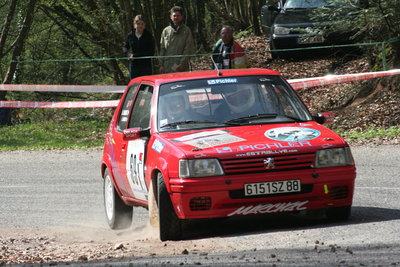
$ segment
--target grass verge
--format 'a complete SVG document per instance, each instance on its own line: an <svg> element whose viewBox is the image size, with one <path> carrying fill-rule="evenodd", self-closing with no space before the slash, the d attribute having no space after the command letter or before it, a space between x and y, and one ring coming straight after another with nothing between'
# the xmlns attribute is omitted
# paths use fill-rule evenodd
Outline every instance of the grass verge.
<svg viewBox="0 0 400 267"><path fill-rule="evenodd" d="M20 150L69 149L79 149L99 147L103 146L104 139L109 122L106 120L86 119L84 120L64 121L58 122L51 120L45 120L38 122L26 123L0 127L0 151ZM363 131L359 130L344 131L340 130L335 131L352 144L376 144L389 143L400 144L400 127L397 126L384 129L374 127Z"/></svg>
<svg viewBox="0 0 400 267"><path fill-rule="evenodd" d="M64 121L60 122L52 121L46 121L21 124L17 124L10 126L4 126L0 127L0 151L18 150L53 149L80 149L96 147L101 147L103 144L105 135L109 122L90 120L91 121L86 120L84 121Z"/></svg>
<svg viewBox="0 0 400 267"><path fill-rule="evenodd" d="M373 127L363 130L352 130L348 131L336 130L337 133L341 135L344 139L350 143L361 144L382 144L386 143L399 144L400 142L400 126L394 126L387 128L381 128Z"/></svg>

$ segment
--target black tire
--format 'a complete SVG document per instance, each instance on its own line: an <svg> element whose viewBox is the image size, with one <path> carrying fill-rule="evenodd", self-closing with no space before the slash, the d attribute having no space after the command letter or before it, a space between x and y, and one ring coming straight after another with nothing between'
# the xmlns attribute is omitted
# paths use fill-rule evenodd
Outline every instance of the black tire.
<svg viewBox="0 0 400 267"><path fill-rule="evenodd" d="M341 221L348 220L351 215L351 206L344 206L342 207L338 207L330 208L326 210L326 216L328 220L339 221Z"/></svg>
<svg viewBox="0 0 400 267"><path fill-rule="evenodd" d="M158 198L159 220L160 241L173 240L177 240L181 239L182 235L182 222L177 216L175 212L168 192L165 185L164 178L160 172L157 177L158 191Z"/></svg>
<svg viewBox="0 0 400 267"><path fill-rule="evenodd" d="M103 182L103 194L105 211L106 215L106 219L111 229L125 229L131 227L132 220L133 208L124 204L120 198L113 185L110 174L109 174L108 170L105 170Z"/></svg>
<svg viewBox="0 0 400 267"><path fill-rule="evenodd" d="M281 56L281 52L271 52L271 55L272 59L279 59ZM273 50L280 49L276 47L275 43L271 37L269 44L270 42L270 50Z"/></svg>

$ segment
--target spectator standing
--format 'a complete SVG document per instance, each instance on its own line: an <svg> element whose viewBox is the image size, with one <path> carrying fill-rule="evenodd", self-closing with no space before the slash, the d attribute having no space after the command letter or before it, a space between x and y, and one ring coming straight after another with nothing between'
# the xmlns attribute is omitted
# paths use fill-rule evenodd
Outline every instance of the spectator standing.
<svg viewBox="0 0 400 267"><path fill-rule="evenodd" d="M190 59L187 55L191 55L193 52L194 43L192 33L189 27L188 27L183 23L184 17L184 13L183 8L176 6L170 10L170 14L171 24L162 31L160 43L160 56L165 56L186 55L181 57L164 57L160 58L160 73L165 73L178 72L189 71L189 65Z"/></svg>
<svg viewBox="0 0 400 267"><path fill-rule="evenodd" d="M153 74L152 63L152 58L136 59L134 58L138 57L153 56L155 52L155 41L153 36L150 31L147 30L145 21L141 15L138 15L134 18L133 23L134 29L128 34L127 39L125 45L123 49L124 51L130 59L129 62L129 66L130 78L132 79L136 77Z"/></svg>
<svg viewBox="0 0 400 267"><path fill-rule="evenodd" d="M221 39L217 41L213 48L213 54L212 56L213 60L219 69L227 69L244 68L248 67L247 57L245 51L239 43L234 40L233 33L233 29L229 26L223 26L220 32ZM214 63L212 68L215 68Z"/></svg>

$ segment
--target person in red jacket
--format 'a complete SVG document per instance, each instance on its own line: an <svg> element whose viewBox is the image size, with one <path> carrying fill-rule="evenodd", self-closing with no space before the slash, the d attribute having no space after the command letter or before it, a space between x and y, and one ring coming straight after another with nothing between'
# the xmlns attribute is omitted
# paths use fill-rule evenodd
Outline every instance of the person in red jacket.
<svg viewBox="0 0 400 267"><path fill-rule="evenodd" d="M239 43L234 40L233 35L233 29L229 26L223 26L220 32L221 39L217 41L213 48L213 53L212 58L215 64L214 63L212 67L214 70L216 66L219 69L248 68L247 56L245 51Z"/></svg>

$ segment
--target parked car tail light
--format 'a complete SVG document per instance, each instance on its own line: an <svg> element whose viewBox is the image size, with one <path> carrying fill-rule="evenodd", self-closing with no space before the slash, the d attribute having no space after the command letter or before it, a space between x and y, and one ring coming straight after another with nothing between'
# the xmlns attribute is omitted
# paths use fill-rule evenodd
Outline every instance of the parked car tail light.
<svg viewBox="0 0 400 267"><path fill-rule="evenodd" d="M217 159L199 159L191 160L183 159L179 161L179 177L182 178L197 177L218 176L224 174L222 167Z"/></svg>
<svg viewBox="0 0 400 267"><path fill-rule="evenodd" d="M333 167L337 166L341 166L354 165L354 160L349 147L341 147L343 148L339 148L325 149L317 151L316 156L316 168Z"/></svg>

